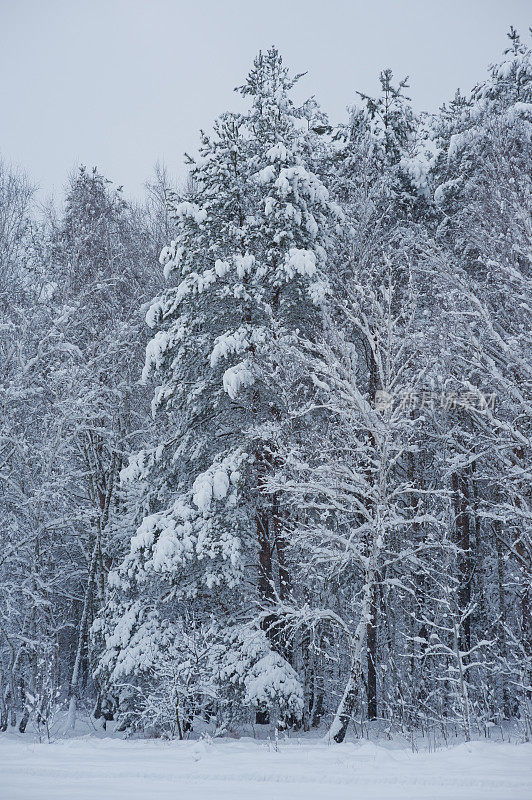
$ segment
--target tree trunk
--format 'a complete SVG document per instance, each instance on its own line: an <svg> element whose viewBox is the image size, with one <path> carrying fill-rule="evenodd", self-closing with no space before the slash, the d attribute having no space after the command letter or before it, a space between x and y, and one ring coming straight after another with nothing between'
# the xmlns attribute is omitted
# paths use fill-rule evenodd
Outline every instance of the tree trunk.
<svg viewBox="0 0 532 800"><path fill-rule="evenodd" d="M458 601L460 611L463 615L471 604L471 567L469 506L469 484L466 476L453 473L452 480L453 499L455 518L456 541L461 551L459 558L459 578ZM471 643L471 633L470 614L462 623L460 633L460 646L462 651L470 651Z"/></svg>
<svg viewBox="0 0 532 800"><path fill-rule="evenodd" d="M0 665L0 732L6 731L8 726L8 708L5 699L4 678L2 670Z"/></svg>
<svg viewBox="0 0 532 800"><path fill-rule="evenodd" d="M377 599L377 588L375 582L373 582L370 593L368 609L365 616L367 621L366 634L367 675L366 694L368 718L372 720L377 718L377 620L378 616ZM370 350L369 357L369 397L371 404L375 405L378 382L378 371L374 353ZM375 444L373 436L370 432L370 437L373 447ZM373 476L368 470L368 479L373 481ZM369 547L374 547L372 542Z"/></svg>
<svg viewBox="0 0 532 800"><path fill-rule="evenodd" d="M92 551L81 619L79 625L78 638L75 661L69 689L69 706L67 720L67 729L74 730L76 719L76 710L80 670L85 634L85 629L87 624L95 574L100 543L100 527L98 524L98 531Z"/></svg>
<svg viewBox="0 0 532 800"><path fill-rule="evenodd" d="M369 721L377 719L377 673L376 664L377 642L377 587L374 583L371 592L369 618L366 635L367 639L367 712Z"/></svg>
<svg viewBox="0 0 532 800"><path fill-rule="evenodd" d="M358 699L360 688L363 683L363 668L362 664L364 650L367 646L366 638L368 627L367 621L371 613L371 607L376 595L376 574L373 554L372 559L373 563L366 575L363 601L360 618L355 634L351 643L351 663L350 672L347 684L329 732L330 737L338 743L343 742Z"/></svg>

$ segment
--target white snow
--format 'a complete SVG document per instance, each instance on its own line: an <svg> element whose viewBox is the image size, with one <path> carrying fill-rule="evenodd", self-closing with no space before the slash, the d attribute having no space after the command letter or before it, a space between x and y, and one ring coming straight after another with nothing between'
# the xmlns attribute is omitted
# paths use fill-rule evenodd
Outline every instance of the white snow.
<svg viewBox="0 0 532 800"><path fill-rule="evenodd" d="M247 326L242 326L234 332L227 332L216 338L211 354L210 359L211 366L214 367L222 358L226 358L230 355L237 353L242 353L249 349L250 345L248 337L249 331Z"/></svg>
<svg viewBox="0 0 532 800"><path fill-rule="evenodd" d="M258 172L256 176L257 180L260 184L265 184L271 182L276 175L276 171L274 165L269 165Z"/></svg>
<svg viewBox="0 0 532 800"><path fill-rule="evenodd" d="M428 176L433 165L437 154L434 147L431 152L429 148L425 147L413 156L401 158L400 165L403 170L409 175L415 187L423 194L427 193Z"/></svg>
<svg viewBox="0 0 532 800"><path fill-rule="evenodd" d="M242 255L237 254L233 256L233 260L236 268L238 278L241 279L245 277L248 274L255 263L255 259L254 255L250 254Z"/></svg>
<svg viewBox="0 0 532 800"><path fill-rule="evenodd" d="M302 194L313 202L320 204L328 203L329 197L329 192L314 173L308 171L302 166L298 165L296 166L283 168L279 171L279 175L274 184L278 191L280 197L284 199L292 191L295 196Z"/></svg>
<svg viewBox="0 0 532 800"><path fill-rule="evenodd" d="M213 474L212 487L212 493L214 498L218 500L224 499L228 493L230 482L229 476L225 470L219 469Z"/></svg>
<svg viewBox="0 0 532 800"><path fill-rule="evenodd" d="M235 399L242 388L250 387L254 381L254 377L246 362L248 361L243 361L227 369L223 375L223 387L231 399Z"/></svg>
<svg viewBox="0 0 532 800"><path fill-rule="evenodd" d="M215 367L221 359L225 359L232 355L244 353L250 349L252 345L261 345L267 340L267 329L262 326L256 326L252 328L248 325L243 325L233 332L228 331L215 338L210 357L210 361L211 367Z"/></svg>
<svg viewBox="0 0 532 800"><path fill-rule="evenodd" d="M272 163L276 161L282 161L286 160L287 156L287 148L282 142L278 142L268 150L266 154Z"/></svg>
<svg viewBox="0 0 532 800"><path fill-rule="evenodd" d="M441 184L435 189L434 196L434 201L438 206L444 201L447 191L460 184L462 178L457 178L445 182Z"/></svg>
<svg viewBox="0 0 532 800"><path fill-rule="evenodd" d="M265 200L265 206L264 210L265 216L269 216L272 212L275 206L276 202L275 198L268 196Z"/></svg>
<svg viewBox="0 0 532 800"><path fill-rule="evenodd" d="M283 709L300 719L304 706L304 691L297 674L286 660L271 650L252 666L244 680L246 688L246 700L251 705L259 706L263 702L273 701L283 699Z"/></svg>
<svg viewBox="0 0 532 800"><path fill-rule="evenodd" d="M146 384L152 371L157 371L164 362L165 354L172 344L172 340L167 331L159 330L147 344L145 362L141 376L141 383Z"/></svg>
<svg viewBox="0 0 532 800"><path fill-rule="evenodd" d="M240 478L239 468L246 455L238 449L218 463L215 463L206 471L197 476L192 487L193 502L200 512L210 511L212 499L221 500L227 497L231 484L236 484Z"/></svg>
<svg viewBox="0 0 532 800"><path fill-rule="evenodd" d="M302 275L313 276L316 272L316 256L314 251L297 248L291 248L287 256L284 264L284 268L289 278L293 278L296 273Z"/></svg>
<svg viewBox="0 0 532 800"><path fill-rule="evenodd" d="M192 798L202 800L376 800L528 800L532 795L532 745L497 744L487 741L462 744L432 752L412 752L410 748L371 743L365 740L338 745L298 737L263 740L202 739L198 741L127 740L89 736L39 744L24 735L0 734L0 797L6 800L133 800Z"/></svg>
<svg viewBox="0 0 532 800"><path fill-rule="evenodd" d="M175 206L174 212L176 217L181 218L189 218L194 220L199 225L203 223L207 217L207 212L205 209L201 209L197 204L187 201L183 201Z"/></svg>
<svg viewBox="0 0 532 800"><path fill-rule="evenodd" d="M230 269L230 265L228 262L217 259L215 263L215 271L218 277L224 277Z"/></svg>
<svg viewBox="0 0 532 800"><path fill-rule="evenodd" d="M452 160L462 148L469 144L476 134L475 129L469 129L457 134L453 134L450 138L447 155L448 161Z"/></svg>
<svg viewBox="0 0 532 800"><path fill-rule="evenodd" d="M161 252L159 259L159 261L164 268L163 272L165 280L167 281L171 272L178 269L185 251L184 245L178 245L176 241L172 241L170 247L164 247Z"/></svg>
<svg viewBox="0 0 532 800"><path fill-rule="evenodd" d="M193 502L200 511L206 511L210 509L211 502L213 494L212 476L207 472L198 476L195 480L193 486Z"/></svg>

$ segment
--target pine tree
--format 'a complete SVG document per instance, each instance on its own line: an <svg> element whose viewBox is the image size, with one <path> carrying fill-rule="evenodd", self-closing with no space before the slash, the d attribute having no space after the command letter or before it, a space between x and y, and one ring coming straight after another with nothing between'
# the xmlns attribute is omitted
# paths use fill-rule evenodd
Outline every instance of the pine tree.
<svg viewBox="0 0 532 800"><path fill-rule="evenodd" d="M280 665L289 673L286 650L273 632L275 594L289 592L288 567L284 560L283 522L274 500L263 492L263 484L274 457L268 446L269 426L277 425L282 410L269 382L271 345L286 331L298 326L308 330L317 319L317 305L326 292L327 224L335 224L340 212L329 200L327 190L305 162L314 136L304 109L295 107L288 94L300 76L291 78L275 48L257 57L241 93L251 101L249 111L244 115L224 114L216 123L212 138L203 133L199 161L190 163L192 193L173 207L177 238L160 254L166 277L175 282L154 302L147 315L148 325L159 329L148 346L144 376L158 379L153 405L154 412L165 410L170 437L149 454L140 454L130 467L151 484L148 516L144 517L132 542L132 548L115 579L121 590L136 597L135 585L151 583L147 601L145 588L136 624L155 611L173 626L184 616L184 600L200 622L227 609L225 626L248 614L249 603L271 608L267 614L254 613L255 637L261 639L263 626ZM274 550L277 554L278 588L274 580ZM268 712L255 703L264 720Z"/></svg>

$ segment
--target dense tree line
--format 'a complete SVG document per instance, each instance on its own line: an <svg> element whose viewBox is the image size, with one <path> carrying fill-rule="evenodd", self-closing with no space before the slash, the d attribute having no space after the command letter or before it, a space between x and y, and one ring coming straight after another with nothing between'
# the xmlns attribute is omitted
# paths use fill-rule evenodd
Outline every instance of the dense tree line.
<svg viewBox="0 0 532 800"><path fill-rule="evenodd" d="M71 182L63 209L36 214L28 180L3 163L0 173L0 727L46 724L66 704L71 727L80 704L97 719L116 719L119 729L184 735L207 725L219 733L255 723L304 730L326 724L332 738L343 741L351 721L360 734L371 721L388 731L469 738L511 720L527 738L532 724L530 584L531 573L532 249L532 52L512 29L503 58L468 96L458 93L437 115L415 114L406 82L382 71L378 97L358 94L346 122L333 127L313 98L298 107L291 91L302 75L292 76L275 47L258 55L240 92L248 110L222 115L202 138L184 190L171 190L160 167L141 207L129 203L96 171L79 170Z"/></svg>

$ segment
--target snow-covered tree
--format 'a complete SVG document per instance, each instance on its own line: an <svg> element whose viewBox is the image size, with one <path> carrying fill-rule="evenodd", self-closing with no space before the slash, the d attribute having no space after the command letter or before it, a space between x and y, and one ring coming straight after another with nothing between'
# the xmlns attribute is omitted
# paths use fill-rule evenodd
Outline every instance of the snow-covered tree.
<svg viewBox="0 0 532 800"><path fill-rule="evenodd" d="M530 498L524 477L530 458L530 340L531 186L530 181L532 72L530 52L513 29L503 61L490 69L490 76L466 98L459 97L445 113L436 130L441 153L435 167L436 188L435 199L441 214L437 236L442 250L436 262L439 275L437 294L446 313L442 329L447 331L446 360L450 385L470 402L452 415L452 467L449 484L453 500L457 547L458 612L461 617L460 646L465 653L482 641L491 641L490 657L497 665L476 676L471 693L486 720L514 714L517 709L510 696L518 696L524 725L530 726L530 712L526 689L530 673L530 637L529 583L531 559L529 523Z"/></svg>
<svg viewBox="0 0 532 800"><path fill-rule="evenodd" d="M148 345L144 377L157 380L152 410L167 414L165 437L153 450L136 455L122 479L136 478L149 486L138 515L144 514L128 555L114 578L117 599L111 599L106 623L111 633L124 602L136 604L138 616L131 637L148 614L156 611L170 625L180 625L185 608L194 608L201 621L213 614L221 627L258 615L253 606L272 605L275 593L274 556L276 552L280 593L289 591L282 518L263 486L273 458L259 432L261 424L277 424L282 412L267 372L272 346L285 330L312 329L319 319L318 305L326 293L327 252L332 231L342 214L329 199L328 191L306 162L315 136L308 118L308 107L296 108L289 94L299 76L291 78L275 48L257 57L241 93L250 100L247 114L224 114L215 124L213 136L202 135L199 160L190 163L191 194L172 208L177 237L160 255L169 287L151 305L146 322L157 331ZM265 670L270 663L291 672L280 643L270 636L270 647L278 653L260 661ZM277 682L278 697L264 696L264 705L282 705L282 686ZM254 692L256 709L266 714Z"/></svg>
<svg viewBox="0 0 532 800"><path fill-rule="evenodd" d="M174 187L160 164L136 207L96 171L78 170L70 180L63 207L38 209L29 179L0 161L0 727L35 725L42 732L65 707L72 727L78 705L104 721L118 716L118 727L179 736L236 731L252 721L282 727L327 725L333 740L342 741L352 720L354 730L471 738L509 721L531 737L531 451L532 73L530 48L511 28L507 50L472 92L457 94L435 114L415 114L407 94L408 83L383 70L377 96L358 93L346 124L331 126L314 98L297 105L300 75L291 76L275 47L258 55L240 92L241 113L225 113L203 134L184 187Z"/></svg>

